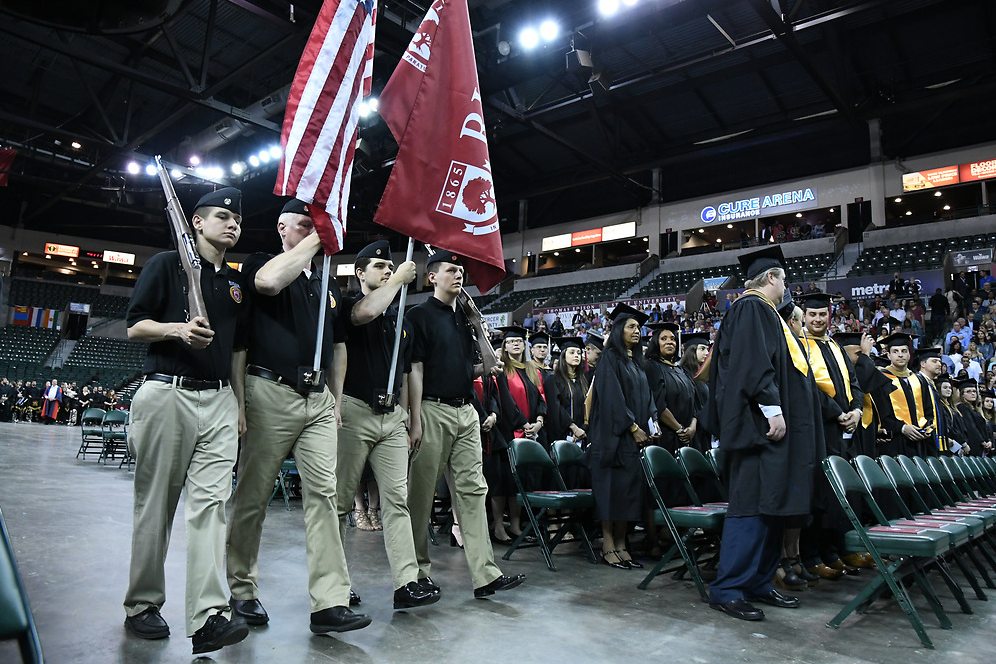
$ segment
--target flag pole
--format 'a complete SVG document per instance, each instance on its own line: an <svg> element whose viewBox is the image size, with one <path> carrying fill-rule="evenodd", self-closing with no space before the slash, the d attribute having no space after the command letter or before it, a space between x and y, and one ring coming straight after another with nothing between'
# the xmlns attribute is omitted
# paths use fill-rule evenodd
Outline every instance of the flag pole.
<svg viewBox="0 0 996 664"><path fill-rule="evenodd" d="M321 297L319 300L319 312L316 339L316 347L313 366L315 381L323 368L321 365L321 356L324 338L324 333L326 313L326 300L328 296L329 275L331 267L331 256L325 252L324 258L321 285Z"/></svg>
<svg viewBox="0 0 996 664"><path fill-rule="evenodd" d="M395 337L392 359L386 393L390 402L394 392L394 386L397 370L397 363L403 330L403 325L404 311L408 288L408 284L404 284L401 289L400 296L398 316L396 324ZM413 260L414 243L414 239L410 237L407 249L406 262Z"/></svg>

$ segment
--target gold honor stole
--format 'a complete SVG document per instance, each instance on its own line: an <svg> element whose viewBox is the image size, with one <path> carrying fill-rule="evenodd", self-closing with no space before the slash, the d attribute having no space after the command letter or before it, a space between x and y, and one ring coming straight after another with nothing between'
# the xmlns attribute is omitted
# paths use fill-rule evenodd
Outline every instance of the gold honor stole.
<svg viewBox="0 0 996 664"><path fill-rule="evenodd" d="M798 339L781 316L777 313L777 309L772 301L759 291L750 289L744 292L744 295L755 295L772 309L781 325L788 349L794 366L798 371L804 375L809 375L810 366L802 347Z"/></svg>
<svg viewBox="0 0 996 664"><path fill-rule="evenodd" d="M882 373L893 383L895 389L889 394L895 415L903 422L916 427L924 427L927 423L927 418L925 417L924 398L920 381L916 379L914 374L908 370L902 375L893 374L890 369L883 369ZM902 383L902 378L907 378L909 387L913 397L913 407L916 412L911 412ZM928 394L928 399L932 398Z"/></svg>
<svg viewBox="0 0 996 664"><path fill-rule="evenodd" d="M836 391L823 354L820 348L820 342L827 344L834 358L843 380L848 404L850 404L852 397L850 385L850 376L841 350L838 344L828 337L820 338L810 337L804 329L801 341L805 348L809 357L809 362L813 370L815 379L820 390L832 398L836 397Z"/></svg>

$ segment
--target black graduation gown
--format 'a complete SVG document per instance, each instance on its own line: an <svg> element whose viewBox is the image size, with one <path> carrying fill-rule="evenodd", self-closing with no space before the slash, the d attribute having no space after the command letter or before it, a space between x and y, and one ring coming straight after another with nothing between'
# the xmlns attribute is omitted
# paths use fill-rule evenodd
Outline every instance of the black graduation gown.
<svg viewBox="0 0 996 664"><path fill-rule="evenodd" d="M863 394L860 389L855 373L855 369L848 356L844 354L843 358L849 375L845 378L842 374L840 368L828 343L822 340L810 338L810 347L817 346L825 364L835 392L833 398L819 388L818 394L823 423L824 438L827 456L836 455L850 460L850 442L845 442L843 430L837 421L840 415L863 406ZM845 380L850 383L851 397L848 401Z"/></svg>
<svg viewBox="0 0 996 664"><path fill-rule="evenodd" d="M966 440L961 442L970 446L970 455L977 456L982 454L982 443L986 438L986 423L984 418L973 408L968 403L958 403L957 408L962 417L963 424L966 434Z"/></svg>
<svg viewBox="0 0 996 664"><path fill-rule="evenodd" d="M913 382L916 381L920 386L925 411L924 415L928 421L928 426L934 426L934 412L928 407L930 388L923 377L915 373L900 379L900 388L889 378L892 374L884 370L882 372L889 382L877 391L876 402L880 409L882 425L891 435L889 443L879 444L879 455L897 456L903 454L910 456L924 456L932 444L936 456L936 443L932 434L925 441L915 441L908 438L902 433L902 427L907 423L898 417L892 404L891 396L899 390L903 391L911 413L915 412L913 394Z"/></svg>
<svg viewBox="0 0 996 664"><path fill-rule="evenodd" d="M968 434L961 414L957 409L941 403L939 409L943 427L947 434L949 449L952 442L955 441L961 445L966 443Z"/></svg>
<svg viewBox="0 0 996 664"><path fill-rule="evenodd" d="M541 430L538 441L548 447L547 441L546 428L547 405L537 386L531 381L525 369L516 369L520 379L525 387L528 402L529 412L523 413L510 394L507 374L503 372L497 376L497 381L501 412L501 417L497 425L502 436L508 441L512 441L515 437L514 432L523 427L526 423L533 422L540 416L544 416L544 426Z"/></svg>
<svg viewBox="0 0 996 664"><path fill-rule="evenodd" d="M863 395L863 411L862 424L852 440L851 453L851 459L863 454L875 459L879 454L877 439L877 433L881 425L880 407L884 405L875 396L884 387L890 384L889 380L884 376L869 356L860 353L854 368L859 387ZM891 404L887 404L887 409L891 413Z"/></svg>
<svg viewBox="0 0 996 664"><path fill-rule="evenodd" d="M801 344L796 338L787 341L780 319L774 309L757 295L746 294L732 304L725 318L714 348L710 380L710 405L707 410L706 427L717 435L725 455L726 483L729 495L728 515L733 517L807 515L810 511L816 460L824 454L821 428L817 417L819 406L816 386L807 363L805 375L794 366L787 343ZM759 405L781 407L788 431L780 441L771 441L766 436L769 427Z"/></svg>
<svg viewBox="0 0 996 664"><path fill-rule="evenodd" d="M646 431L649 420L655 418L657 412L644 371L629 357L619 357L610 349L606 349L600 359L594 381L589 434L588 463L591 474L596 519L614 521L641 521L647 488L640 464L639 447L630 429L634 422Z"/></svg>
<svg viewBox="0 0 996 664"><path fill-rule="evenodd" d="M585 414L584 404L586 392L580 380L576 379L566 384L563 378L553 372L548 372L543 379L543 384L546 397L547 411L544 428L550 441L565 440L571 433L570 427L572 423L581 428L586 429L584 422ZM586 440L583 447L587 446Z"/></svg>
<svg viewBox="0 0 996 664"><path fill-rule="evenodd" d="M478 412L481 423L493 412L497 415L496 424L487 432L481 432L482 450L482 468L490 496L495 497L516 495L516 489L509 465L506 439L501 433L498 426L502 414L498 388L494 376L484 376L482 383L483 401L478 399L476 390L473 391L473 404Z"/></svg>
<svg viewBox="0 0 996 664"><path fill-rule="evenodd" d="M657 444L673 453L682 446L675 432L663 424L659 416L667 408L682 427L690 424L696 413L695 402L696 397L694 384L688 374L682 367L669 365L659 360L647 360L645 367L645 372L657 410L657 414L662 433Z"/></svg>
<svg viewBox="0 0 996 664"><path fill-rule="evenodd" d="M692 378L696 391L695 406L697 422L696 432L691 445L704 454L712 448L712 432L707 429L704 422L703 410L707 407L709 400L709 385L705 382L697 381Z"/></svg>

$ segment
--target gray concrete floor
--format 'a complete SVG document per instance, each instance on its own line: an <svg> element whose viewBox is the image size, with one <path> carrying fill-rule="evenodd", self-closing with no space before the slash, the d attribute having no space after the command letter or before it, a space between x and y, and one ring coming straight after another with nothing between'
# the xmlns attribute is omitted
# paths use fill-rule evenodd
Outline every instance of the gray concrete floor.
<svg viewBox="0 0 996 664"><path fill-rule="evenodd" d="M349 530L346 546L353 586L363 597L362 609L375 620L369 628L332 638L310 635L301 503L292 500L290 512L276 499L269 509L261 551L261 597L272 618L268 626L254 629L244 642L213 654L218 662L466 663L531 662L582 664L588 662L755 662L790 661L810 663L916 662L969 664L992 660L995 603L970 599L975 615L962 615L940 582L936 584L955 627L942 631L921 597L913 595L937 650L924 649L897 605L879 601L866 616L850 617L838 631L824 626L840 605L859 591L869 572L805 592L800 610L768 609L765 622L743 624L700 603L691 584L659 576L646 592L636 589L642 573L589 564L569 545L556 554L558 572L548 572L537 549L517 552L511 562L499 561L504 571L529 575L523 587L485 600L475 600L462 551L444 544L433 549L433 578L445 588L440 603L408 612L392 612L390 576L381 534ZM0 424L0 500L49 663L176 662L192 660L189 640L183 637L184 528L178 517L167 564L168 601L162 613L177 635L162 641L142 641L125 634L121 603L127 579L131 530L132 476L128 471L75 459L79 429L31 424ZM19 661L13 644L1 643L0 663Z"/></svg>

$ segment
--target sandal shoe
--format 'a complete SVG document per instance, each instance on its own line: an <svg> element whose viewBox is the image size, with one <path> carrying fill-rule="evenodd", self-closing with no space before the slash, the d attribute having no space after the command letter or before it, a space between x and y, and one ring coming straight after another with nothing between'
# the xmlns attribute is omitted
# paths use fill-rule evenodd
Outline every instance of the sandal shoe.
<svg viewBox="0 0 996 664"><path fill-rule="evenodd" d="M373 509L369 509L367 513L368 519L371 526L371 530L378 531L384 530L377 510Z"/></svg>
<svg viewBox="0 0 996 664"><path fill-rule="evenodd" d="M369 531L373 531L373 528L366 511L354 509L353 513L354 521L358 530Z"/></svg>

